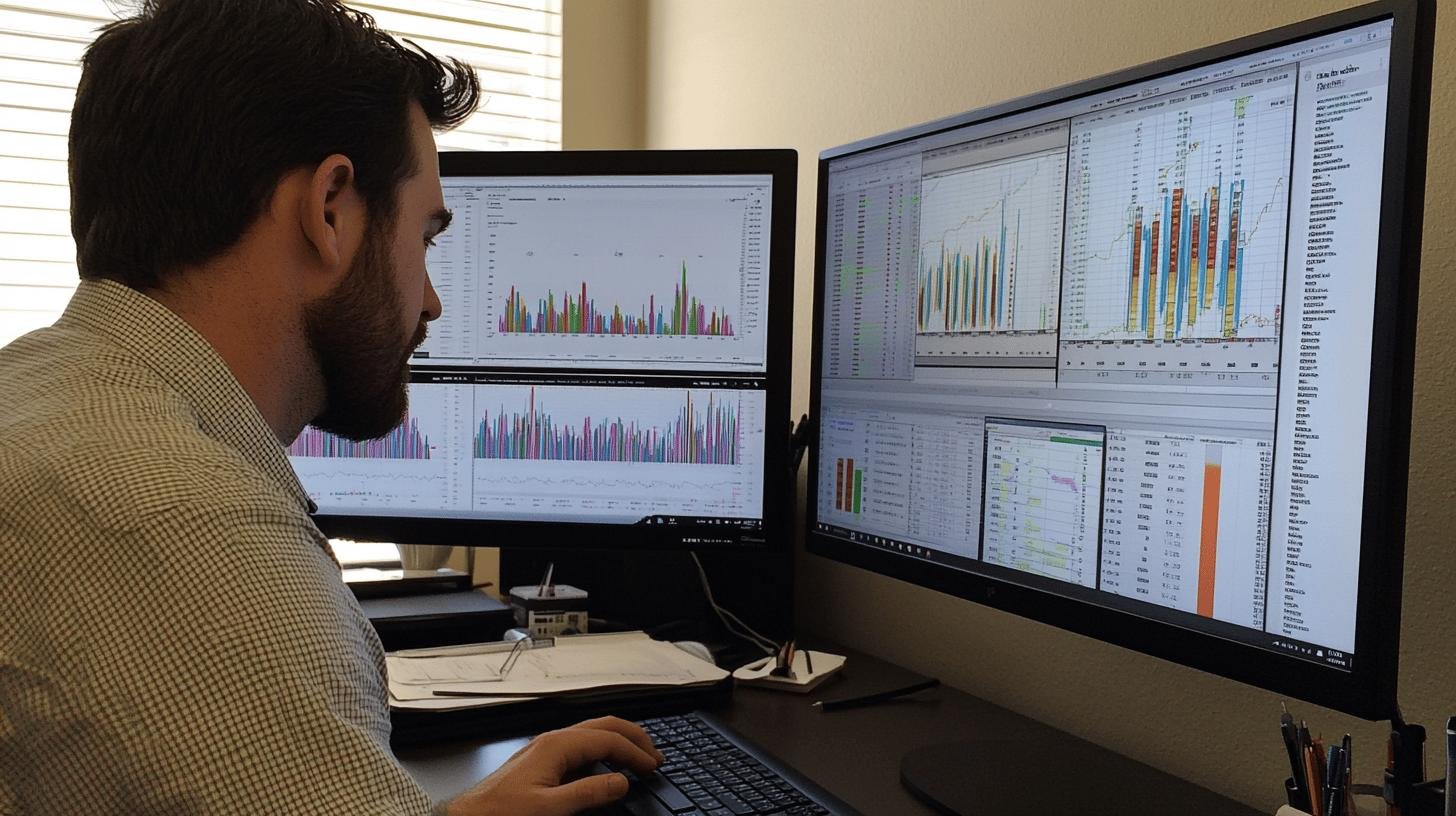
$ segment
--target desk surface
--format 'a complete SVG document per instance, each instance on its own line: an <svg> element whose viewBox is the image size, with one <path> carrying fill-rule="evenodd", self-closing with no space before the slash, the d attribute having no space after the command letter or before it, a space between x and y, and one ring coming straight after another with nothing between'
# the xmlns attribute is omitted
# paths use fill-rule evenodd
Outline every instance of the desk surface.
<svg viewBox="0 0 1456 816"><path fill-rule="evenodd" d="M865 814L932 814L937 812L912 796L899 782L900 760L907 752L931 744L978 738L979 734L997 738L1043 738L1056 733L1046 726L945 686L914 696L872 706L823 714L810 707L811 701L858 695L914 682L919 676L871 657L851 652L849 662L839 677L806 696L743 686L734 692L734 704L715 713L736 730ZM400 748L399 759L438 803L453 797L505 762L527 740L517 739L465 741ZM1177 802L1180 816L1257 816L1258 811L1188 783L1138 766L1161 792L1160 799Z"/></svg>

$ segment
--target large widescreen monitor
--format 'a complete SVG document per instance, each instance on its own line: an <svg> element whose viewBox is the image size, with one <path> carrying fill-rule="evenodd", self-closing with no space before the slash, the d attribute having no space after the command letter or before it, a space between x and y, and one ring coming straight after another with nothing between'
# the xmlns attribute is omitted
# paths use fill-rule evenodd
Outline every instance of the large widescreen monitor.
<svg viewBox="0 0 1456 816"><path fill-rule="evenodd" d="M818 553L1260 686L1369 717L1388 716L1394 702L1416 302L1433 11L1410 1L1369 5L823 152L819 162L812 400L817 429L809 507L809 548Z"/></svg>
<svg viewBox="0 0 1456 816"><path fill-rule="evenodd" d="M784 547L790 502L788 408L796 156L791 150L440 153L443 198L454 219L427 255L427 267L444 309L412 361L408 414L401 425L382 439L354 444L309 427L289 448L291 462L318 508L318 524L331 535L415 543L567 547Z"/></svg>

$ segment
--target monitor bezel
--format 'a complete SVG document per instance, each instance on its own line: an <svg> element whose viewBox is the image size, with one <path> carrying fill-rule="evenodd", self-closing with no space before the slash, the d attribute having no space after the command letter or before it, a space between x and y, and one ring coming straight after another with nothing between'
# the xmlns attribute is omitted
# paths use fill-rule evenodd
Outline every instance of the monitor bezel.
<svg viewBox="0 0 1456 816"><path fill-rule="evenodd" d="M1031 110L1299 40L1386 19L1393 20L1375 301L1367 441L1354 668L1348 672L1258 647L998 579L848 542L817 531L818 427L813 428L805 518L806 549L812 553L1181 664L1369 719L1387 719L1395 710L1415 336L1435 4L1418 0L1385 0L1326 15L826 150L818 162L810 403L812 417L821 417L828 167L831 160L936 133Z"/></svg>
<svg viewBox="0 0 1456 816"><path fill-rule="evenodd" d="M791 430L789 426L792 367L793 278L797 195L797 151L789 149L710 150L440 151L439 162L441 178L463 177L758 175L772 177L768 291L764 503L761 529L749 536L717 526L587 523L535 520L467 519L393 515L315 514L316 524L330 537L403 543L477 546L786 551L792 544ZM551 369L548 374L559 375L578 370ZM578 373L601 374L609 372L583 369ZM499 369L519 373L520 366Z"/></svg>

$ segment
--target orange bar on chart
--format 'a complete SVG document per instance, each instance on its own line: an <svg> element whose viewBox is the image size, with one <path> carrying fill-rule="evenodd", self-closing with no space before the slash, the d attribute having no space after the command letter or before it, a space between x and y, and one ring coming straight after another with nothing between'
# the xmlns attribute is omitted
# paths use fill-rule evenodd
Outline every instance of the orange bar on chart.
<svg viewBox="0 0 1456 816"><path fill-rule="evenodd" d="M1155 218L1152 223L1149 253L1149 266L1148 297L1145 304L1147 317L1146 324L1147 340L1154 340L1156 307L1159 295L1158 286L1159 279L1158 270L1159 244L1161 233L1161 225L1159 219Z"/></svg>
<svg viewBox="0 0 1456 816"><path fill-rule="evenodd" d="M1222 447L1210 444L1207 449L1204 467L1203 492L1197 606L1197 614L1213 618L1221 478L1221 461Z"/></svg>
<svg viewBox="0 0 1456 816"><path fill-rule="evenodd" d="M835 508L839 510L843 510L844 482L844 467L845 463L843 458L838 458L836 464L836 479Z"/></svg>

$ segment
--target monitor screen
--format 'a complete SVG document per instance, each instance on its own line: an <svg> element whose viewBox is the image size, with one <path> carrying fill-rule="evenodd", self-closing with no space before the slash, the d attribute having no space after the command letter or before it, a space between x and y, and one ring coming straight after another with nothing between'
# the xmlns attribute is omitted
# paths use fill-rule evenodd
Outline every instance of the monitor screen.
<svg viewBox="0 0 1456 816"><path fill-rule="evenodd" d="M1375 674L1393 682L1393 649L1375 639L1398 614L1399 534L1402 530L1416 247L1401 242L1401 208L1424 182L1405 165L1412 104L1412 18L1394 15L1389 5L1298 26L829 151L821 156L813 393L818 428L810 516L812 550L1188 663L1348 708L1369 707Z"/></svg>
<svg viewBox="0 0 1456 816"><path fill-rule="evenodd" d="M787 439L787 332L795 162L792 151L705 151L645 153L596 152L440 154L444 201L454 218L427 254L428 269L444 310L412 360L408 413L400 425L382 439L355 444L310 427L288 448L292 462L328 527L365 528L403 540L478 544L482 526L534 528L541 545L762 545L784 513Z"/></svg>

